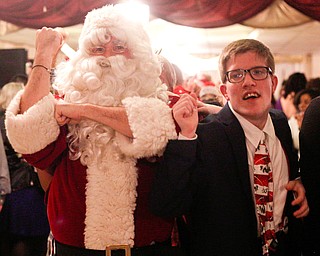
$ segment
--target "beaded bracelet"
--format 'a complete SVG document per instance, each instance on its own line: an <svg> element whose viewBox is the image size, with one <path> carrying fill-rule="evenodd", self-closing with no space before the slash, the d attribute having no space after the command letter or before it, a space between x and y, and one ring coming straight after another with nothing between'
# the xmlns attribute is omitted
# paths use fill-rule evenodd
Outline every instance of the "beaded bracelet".
<svg viewBox="0 0 320 256"><path fill-rule="evenodd" d="M41 64L35 64L37 65L33 65L31 69L33 70L33 69L37 67L41 67L45 69L50 75L51 76L55 75L54 74L54 69L50 69L45 66Z"/></svg>

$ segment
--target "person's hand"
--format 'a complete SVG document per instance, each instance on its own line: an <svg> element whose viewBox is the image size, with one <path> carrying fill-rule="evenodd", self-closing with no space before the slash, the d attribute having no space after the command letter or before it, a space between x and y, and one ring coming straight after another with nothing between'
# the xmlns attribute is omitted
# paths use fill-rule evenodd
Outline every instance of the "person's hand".
<svg viewBox="0 0 320 256"><path fill-rule="evenodd" d="M180 99L177 102L173 107L172 109L174 118L181 130L181 134L186 137L190 138L194 138L196 129L198 122L197 100L196 95L193 93L189 94L186 94L180 95Z"/></svg>
<svg viewBox="0 0 320 256"><path fill-rule="evenodd" d="M41 64L46 66L50 68L56 57L59 51L63 44L66 37L66 34L62 28L54 28L56 29L44 27L41 29L37 30L36 35L36 51L35 64Z"/></svg>
<svg viewBox="0 0 320 256"><path fill-rule="evenodd" d="M210 114L214 114L218 113L221 109L222 107L210 104L207 104L202 102L198 100L197 103L198 112L201 113L203 113L207 115Z"/></svg>
<svg viewBox="0 0 320 256"><path fill-rule="evenodd" d="M304 112L299 112L295 114L295 117L297 121L299 129L300 128L301 128L302 123L304 116Z"/></svg>
<svg viewBox="0 0 320 256"><path fill-rule="evenodd" d="M293 192L295 198L291 203L292 206L300 206L298 210L297 210L292 214L297 218L301 218L307 216L309 212L309 208L306 196L304 187L301 181L299 180L292 180L291 182L290 180L286 186L286 189Z"/></svg>
<svg viewBox="0 0 320 256"><path fill-rule="evenodd" d="M57 122L60 126L62 126L69 123L79 123L81 119L81 115L80 113L82 105L80 105L68 103L62 100L60 100L56 102L55 107L55 118Z"/></svg>
<svg viewBox="0 0 320 256"><path fill-rule="evenodd" d="M0 194L0 212L1 212L5 199L6 195L5 194L3 195Z"/></svg>

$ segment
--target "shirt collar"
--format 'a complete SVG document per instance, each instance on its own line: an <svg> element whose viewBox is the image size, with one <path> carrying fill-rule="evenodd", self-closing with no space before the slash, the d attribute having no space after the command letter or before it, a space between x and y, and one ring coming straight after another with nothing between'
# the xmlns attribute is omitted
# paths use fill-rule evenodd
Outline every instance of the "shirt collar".
<svg viewBox="0 0 320 256"><path fill-rule="evenodd" d="M275 140L275 133L273 124L271 119L270 114L268 114L267 123L266 121L265 127L261 130L235 111L232 106L229 100L228 103L231 110L238 120L244 131L246 137L252 145L256 148L258 145L261 139L263 139L263 133L265 133L268 135L269 143Z"/></svg>

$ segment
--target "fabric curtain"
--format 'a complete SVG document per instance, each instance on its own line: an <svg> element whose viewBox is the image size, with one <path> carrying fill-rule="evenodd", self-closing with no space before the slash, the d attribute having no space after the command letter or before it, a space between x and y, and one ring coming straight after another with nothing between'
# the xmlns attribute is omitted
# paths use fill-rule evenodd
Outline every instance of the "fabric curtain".
<svg viewBox="0 0 320 256"><path fill-rule="evenodd" d="M64 0L12 0L8 1L2 0L0 3L0 19L18 26L38 29L44 26L51 27L65 27L78 24L83 22L86 14L91 10L102 6L108 3L115 3L119 1L105 0Z"/></svg>
<svg viewBox="0 0 320 256"><path fill-rule="evenodd" d="M192 27L205 28L212 28L221 27L243 22L254 17L276 3L283 5L285 3L290 7L295 9L298 14L307 17L302 17L304 23L308 17L316 20L320 20L320 2L312 0L245 0L240 0L236 1L232 0L143 0L142 2L149 5L151 14L156 17L160 18L173 23ZM108 4L114 4L121 1L111 0L12 0L8 1L2 0L0 3L0 20L8 22L21 27L36 28L40 28L44 26L55 27L65 27L82 23L88 11L102 6ZM271 27L276 25L284 16L287 20L295 21L280 7L280 14L282 15ZM296 25L294 21L291 25Z"/></svg>
<svg viewBox="0 0 320 256"><path fill-rule="evenodd" d="M267 8L253 17L241 22L242 25L244 25L256 28L285 28L303 24L312 21L312 19L300 12L296 9L292 7L282 0L276 0Z"/></svg>
<svg viewBox="0 0 320 256"><path fill-rule="evenodd" d="M174 0L150 0L144 2L150 6L150 12L157 17L176 24L201 28L213 28L226 26L241 22L257 14L269 6L274 1L270 0L253 0L249 1L245 0L240 0L236 1L232 0Z"/></svg>
<svg viewBox="0 0 320 256"><path fill-rule="evenodd" d="M302 13L316 20L320 21L320 1L312 0L285 0L286 3Z"/></svg>

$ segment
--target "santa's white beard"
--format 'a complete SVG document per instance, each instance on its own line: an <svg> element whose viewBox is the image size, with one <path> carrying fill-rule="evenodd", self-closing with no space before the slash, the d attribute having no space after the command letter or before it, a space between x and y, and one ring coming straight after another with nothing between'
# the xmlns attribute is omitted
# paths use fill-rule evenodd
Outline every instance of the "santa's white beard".
<svg viewBox="0 0 320 256"><path fill-rule="evenodd" d="M121 100L132 95L138 95L141 87L141 80L145 77L141 72L137 71L137 65L133 60L127 59L121 55L117 55L108 58L100 57L94 57L81 59L74 65L74 69L70 75L71 77L69 84L62 87L65 101L73 103L89 103L104 106L117 106L121 104Z"/></svg>
<svg viewBox="0 0 320 256"><path fill-rule="evenodd" d="M158 74L150 74L150 72L144 72L140 69L141 65L136 61L128 59L121 55L118 55L107 58L101 57L95 57L85 58L80 55L70 62L57 69L57 84L56 89L63 95L66 102L74 103L78 104L89 103L102 106L120 106L123 99L127 97L137 96L150 97L156 97L159 81ZM109 127L90 120L83 120L77 124L69 124L69 132L68 137L70 152L70 158L74 160L80 158L82 164L87 165L94 162L102 160L101 157L105 155L106 145L110 143L114 137L115 131Z"/></svg>

